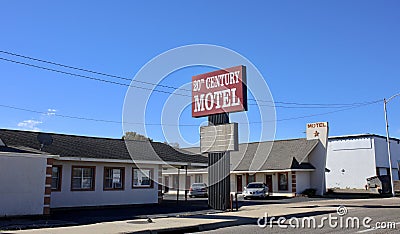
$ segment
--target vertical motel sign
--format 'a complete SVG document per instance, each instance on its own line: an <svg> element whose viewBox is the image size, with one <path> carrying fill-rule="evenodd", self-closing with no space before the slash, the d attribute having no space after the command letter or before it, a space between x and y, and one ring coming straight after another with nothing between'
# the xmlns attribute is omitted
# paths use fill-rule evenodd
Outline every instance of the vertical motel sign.
<svg viewBox="0 0 400 234"><path fill-rule="evenodd" d="M246 76L246 66L237 66L208 73L197 75L192 77L192 117L200 117L224 113L247 111L247 99Z"/></svg>
<svg viewBox="0 0 400 234"><path fill-rule="evenodd" d="M247 111L247 98L246 75L246 66L237 66L195 76L192 77L192 116L196 117L211 116L219 114L243 111ZM202 153L238 151L238 124L226 122L225 124L204 126L200 127L200 149Z"/></svg>

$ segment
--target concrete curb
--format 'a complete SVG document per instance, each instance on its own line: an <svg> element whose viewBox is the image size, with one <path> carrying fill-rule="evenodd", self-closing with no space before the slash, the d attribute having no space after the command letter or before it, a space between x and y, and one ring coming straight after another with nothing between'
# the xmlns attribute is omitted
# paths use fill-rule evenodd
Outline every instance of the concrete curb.
<svg viewBox="0 0 400 234"><path fill-rule="evenodd" d="M256 224L254 220L255 219L245 218L244 219L238 220L226 221L215 223L204 224L198 225L190 225L182 227L177 227L165 228L144 230L135 232L127 232L127 234L152 234L165 233L163 234L170 233L185 233L200 232L218 229L221 228L236 226L250 224Z"/></svg>

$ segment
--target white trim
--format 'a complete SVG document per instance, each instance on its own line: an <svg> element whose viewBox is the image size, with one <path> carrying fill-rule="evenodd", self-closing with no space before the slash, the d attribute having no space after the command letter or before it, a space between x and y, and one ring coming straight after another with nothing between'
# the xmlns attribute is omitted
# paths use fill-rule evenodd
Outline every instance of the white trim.
<svg viewBox="0 0 400 234"><path fill-rule="evenodd" d="M0 146L6 146L2 140L0 138Z"/></svg>
<svg viewBox="0 0 400 234"><path fill-rule="evenodd" d="M285 170L270 170L252 171L230 171L231 174L245 174L266 173L270 173L289 172L311 172L316 170L314 169L289 169ZM209 172L205 171L189 171L188 169L187 174L206 174ZM175 171L163 171L163 175L174 175L178 174L177 170L173 170ZM182 173L181 174L182 176Z"/></svg>
<svg viewBox="0 0 400 234"><path fill-rule="evenodd" d="M133 163L133 161L131 160L112 159L103 159L93 158L75 157L61 157L56 160L63 161L79 161L96 162L107 162L124 163Z"/></svg>
<svg viewBox="0 0 400 234"><path fill-rule="evenodd" d="M205 171L189 171L189 169L187 173L188 175L191 174L189 175L200 174L206 174L209 172ZM177 171L173 171L175 172L163 172L163 175L177 175ZM184 175L186 173L182 173L181 171L180 175Z"/></svg>
<svg viewBox="0 0 400 234"><path fill-rule="evenodd" d="M269 173L286 172L295 172L299 171L310 172L315 171L315 169L284 169L280 170L268 170L252 171L231 171L231 174L238 174L255 173Z"/></svg>
<svg viewBox="0 0 400 234"><path fill-rule="evenodd" d="M75 161L98 162L105 162L122 163L126 163L147 164L168 165L191 166L206 167L209 165L206 163L193 163L187 162L189 163L181 162L158 161L142 160L137 160L133 161L133 160L111 159L86 158L84 157L61 157L57 155L38 154L30 153L26 153L6 152L0 152L0 156L13 157L19 156L24 157L48 158L53 158L60 161Z"/></svg>
<svg viewBox="0 0 400 234"><path fill-rule="evenodd" d="M208 164L204 163L197 163L171 162L143 160L136 160L116 159L102 159L94 158L74 157L60 157L56 159L62 161L77 161L98 162L108 162L121 163L125 163L148 164L167 165L171 165L192 166L208 166Z"/></svg>
<svg viewBox="0 0 400 234"><path fill-rule="evenodd" d="M44 158L52 158L57 159L60 157L57 155L50 155L44 154L26 153L8 152L0 152L0 156L11 157L27 157Z"/></svg>

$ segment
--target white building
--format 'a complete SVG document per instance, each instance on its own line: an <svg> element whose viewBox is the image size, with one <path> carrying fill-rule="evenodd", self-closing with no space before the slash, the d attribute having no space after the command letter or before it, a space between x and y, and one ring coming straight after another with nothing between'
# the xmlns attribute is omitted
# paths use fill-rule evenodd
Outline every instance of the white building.
<svg viewBox="0 0 400 234"><path fill-rule="evenodd" d="M161 192L162 168L167 164L177 166L194 166L205 167L207 163L207 158L197 155L185 154L177 151L170 146L162 143L143 141L129 141L126 147L124 140L120 139L115 139L79 136L0 129L0 216L33 215L49 214L51 209L94 206L145 204L158 203L162 199ZM49 145L41 145L38 140L39 135L50 140Z"/></svg>
<svg viewBox="0 0 400 234"><path fill-rule="evenodd" d="M358 135L353 135L333 137L329 137L327 160L327 169L330 171L326 173L326 180L327 188L339 188L343 189L348 188L365 189L366 182L366 178L378 175L390 175L389 163L386 138L382 136L371 134L362 134ZM392 168L394 180L399 180L400 148L400 139L391 138L390 142L391 148Z"/></svg>

